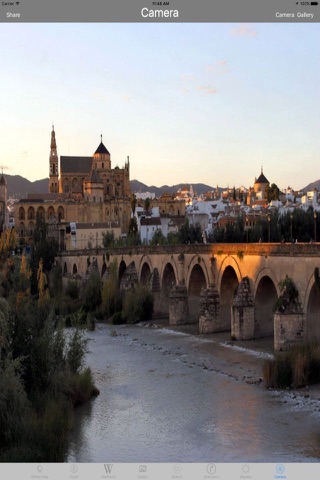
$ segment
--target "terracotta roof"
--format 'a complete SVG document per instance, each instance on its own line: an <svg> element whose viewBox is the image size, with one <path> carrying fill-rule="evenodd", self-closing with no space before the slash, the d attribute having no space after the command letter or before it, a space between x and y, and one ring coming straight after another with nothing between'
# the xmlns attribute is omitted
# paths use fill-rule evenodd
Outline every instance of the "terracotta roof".
<svg viewBox="0 0 320 480"><path fill-rule="evenodd" d="M84 157L64 156L60 156L60 169L61 173L78 173L89 174L91 170L92 166L92 157Z"/></svg>

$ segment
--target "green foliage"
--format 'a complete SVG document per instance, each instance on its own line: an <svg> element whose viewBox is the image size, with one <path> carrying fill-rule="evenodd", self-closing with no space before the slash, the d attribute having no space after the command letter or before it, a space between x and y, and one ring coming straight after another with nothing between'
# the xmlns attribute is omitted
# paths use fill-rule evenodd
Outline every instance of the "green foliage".
<svg viewBox="0 0 320 480"><path fill-rule="evenodd" d="M242 216L238 216L235 222L226 224L226 227L216 227L213 232L209 235L208 241L211 243L228 243L257 242L261 239L264 243L269 241L269 228L270 230L270 242L290 242L294 239L298 239L299 242L309 242L315 238L315 225L317 238L320 238L319 227L320 215L314 220L314 212L311 206L306 211L302 209L296 208L292 213L288 211L284 214L280 215L278 209L273 209L270 215L270 221L265 217L256 222L253 227L248 227L248 230L244 229L244 220ZM291 234L291 225L292 227L292 237Z"/></svg>
<svg viewBox="0 0 320 480"><path fill-rule="evenodd" d="M149 216L151 212L151 201L149 197L147 197L144 202L144 210L146 215Z"/></svg>
<svg viewBox="0 0 320 480"><path fill-rule="evenodd" d="M124 300L123 309L123 317L127 323L137 323L143 321L150 320L152 316L153 312L153 297L151 292L143 285L137 284L135 288L126 292Z"/></svg>
<svg viewBox="0 0 320 480"><path fill-rule="evenodd" d="M167 238L163 235L162 230L157 228L150 242L150 245L165 245L169 242L167 242Z"/></svg>
<svg viewBox="0 0 320 480"><path fill-rule="evenodd" d="M30 265L32 274L31 277L31 294L38 294L38 288L37 273L41 259L43 263L43 270L46 275L49 272L54 264L54 261L58 251L58 244L55 238L48 237L48 226L44 220L38 215L37 215L31 252Z"/></svg>
<svg viewBox="0 0 320 480"><path fill-rule="evenodd" d="M275 305L274 310L280 313L285 314L291 313L298 312L301 306L299 299L299 293L297 289L293 280L286 274L286 278L279 283L279 287L281 294L278 299Z"/></svg>
<svg viewBox="0 0 320 480"><path fill-rule="evenodd" d="M132 235L134 236L138 235L138 226L136 217L132 217L130 220L129 225L128 235Z"/></svg>
<svg viewBox="0 0 320 480"><path fill-rule="evenodd" d="M100 306L101 302L101 281L98 272L93 272L88 279L85 286L83 294L84 305L85 311L91 311L95 310Z"/></svg>
<svg viewBox="0 0 320 480"><path fill-rule="evenodd" d="M202 238L202 232L201 227L199 223L194 224L196 225L190 224L190 223L188 219L186 219L183 225L180 227L178 236L180 245L181 244L187 244L202 243L203 239Z"/></svg>
<svg viewBox="0 0 320 480"><path fill-rule="evenodd" d="M2 286L7 298L0 297L0 461L48 462L64 460L73 416L72 407L97 394L90 371L82 371L87 347L87 342L82 331L75 326L67 336L56 318L57 298L67 298L69 305L78 301L66 296L57 296L51 304L39 302L36 296L31 296L28 281L30 277L26 259L22 257L22 261L9 259L2 265L1 278ZM45 282L43 277L38 279L41 284L39 291L45 293ZM81 311L74 318L74 323L78 323ZM88 314L83 311L86 321Z"/></svg>
<svg viewBox="0 0 320 480"><path fill-rule="evenodd" d="M118 264L115 258L110 265L108 269L108 274L107 278L104 282L102 292L102 301L101 308L104 315L108 318L112 316L116 312L121 310L122 306L122 297L121 299L118 283Z"/></svg>
<svg viewBox="0 0 320 480"><path fill-rule="evenodd" d="M126 321L124 317L123 316L122 312L118 311L117 313L116 311L112 317L112 324L115 325L120 325L126 323Z"/></svg>
<svg viewBox="0 0 320 480"><path fill-rule="evenodd" d="M18 437L26 414L28 413L29 408L29 404L21 377L21 371L22 365L19 359L13 360L11 356L9 356L1 362L0 367L0 450L14 443Z"/></svg>
<svg viewBox="0 0 320 480"><path fill-rule="evenodd" d="M85 339L83 331L76 327L73 331L69 339L66 349L66 360L69 368L72 373L79 373L79 372L83 366L84 362L85 355L87 351L87 340Z"/></svg>
<svg viewBox="0 0 320 480"><path fill-rule="evenodd" d="M270 388L295 388L320 382L320 348L315 342L293 347L287 352L281 352L277 354L273 360L268 360L264 363L263 370L265 387Z"/></svg>
<svg viewBox="0 0 320 480"><path fill-rule="evenodd" d="M67 285L65 292L67 296L74 300L78 298L79 296L79 290L80 292L79 286L77 281L69 279Z"/></svg>
<svg viewBox="0 0 320 480"><path fill-rule="evenodd" d="M180 242L179 233L169 232L167 236L167 244L170 245L178 245Z"/></svg>
<svg viewBox="0 0 320 480"><path fill-rule="evenodd" d="M50 293L51 297L58 297L61 295L62 291L62 269L60 265L55 265L52 269L50 273L50 279L49 283Z"/></svg>
<svg viewBox="0 0 320 480"><path fill-rule="evenodd" d="M111 232L104 232L102 233L103 241L103 246L106 248L110 247L115 245L115 236L113 231Z"/></svg>
<svg viewBox="0 0 320 480"><path fill-rule="evenodd" d="M269 204L272 200L279 200L280 196L280 191L277 185L273 183L267 187L266 190L266 198Z"/></svg>

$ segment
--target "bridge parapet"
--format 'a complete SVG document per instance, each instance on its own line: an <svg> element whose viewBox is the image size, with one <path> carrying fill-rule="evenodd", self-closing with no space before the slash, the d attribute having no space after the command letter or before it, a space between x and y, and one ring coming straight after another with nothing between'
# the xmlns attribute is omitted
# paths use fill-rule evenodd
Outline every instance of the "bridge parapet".
<svg viewBox="0 0 320 480"><path fill-rule="evenodd" d="M175 245L147 246L128 246L75 250L61 251L59 254L60 257L71 256L88 256L108 254L109 255L138 255L189 254L210 255L214 256L225 255L257 255L298 256L320 256L320 243L295 244L267 243L216 243L212 244L197 244Z"/></svg>

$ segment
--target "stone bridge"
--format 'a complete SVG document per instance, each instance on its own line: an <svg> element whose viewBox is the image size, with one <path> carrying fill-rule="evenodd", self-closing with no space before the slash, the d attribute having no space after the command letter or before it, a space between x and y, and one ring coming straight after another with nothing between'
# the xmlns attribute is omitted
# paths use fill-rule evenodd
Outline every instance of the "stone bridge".
<svg viewBox="0 0 320 480"><path fill-rule="evenodd" d="M320 288L315 273L316 267L320 267L320 244L207 244L143 247L121 247L105 249L61 252L59 259L65 277L85 276L89 264L95 258L101 277L105 275L111 262L117 260L120 288L129 288L136 282L148 285L153 292L155 305L155 315L169 316L170 324L193 323L199 321L199 328L201 333L212 333L220 331L230 331L233 339L248 339L274 335L276 349L282 349L305 340L320 339ZM301 308L292 315L274 315L274 306L280 294L279 284L287 275L293 280L298 291Z"/></svg>

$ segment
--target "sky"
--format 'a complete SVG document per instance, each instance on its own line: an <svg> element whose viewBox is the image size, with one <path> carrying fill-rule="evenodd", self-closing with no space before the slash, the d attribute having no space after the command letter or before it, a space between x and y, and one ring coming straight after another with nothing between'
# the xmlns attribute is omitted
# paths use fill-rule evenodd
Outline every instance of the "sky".
<svg viewBox="0 0 320 480"><path fill-rule="evenodd" d="M320 178L320 120L320 58L318 48L320 41L320 25L315 23L237 24L214 23L100 24L16 24L0 24L0 162L6 174L23 176L32 181L48 177L51 132L53 123L56 134L58 155L92 156L100 142L100 134L111 155L112 167L123 167L126 159L130 156L130 178L151 185L186 183L205 183L212 186L252 186L262 167L267 179L281 188L289 186L299 189Z"/></svg>

